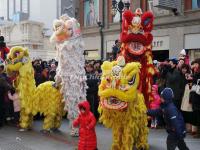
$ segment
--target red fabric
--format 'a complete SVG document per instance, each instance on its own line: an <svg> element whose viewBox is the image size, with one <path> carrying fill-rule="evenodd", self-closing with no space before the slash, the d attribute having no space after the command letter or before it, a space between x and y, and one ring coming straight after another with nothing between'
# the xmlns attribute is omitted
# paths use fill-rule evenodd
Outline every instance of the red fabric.
<svg viewBox="0 0 200 150"><path fill-rule="evenodd" d="M122 43L135 42L139 42L143 44L145 46L150 45L153 39L152 33L151 35L150 31L151 32L153 28L153 22L154 18L152 12L144 12L142 16L141 17L141 24L143 28L144 32L144 34L136 34L130 33L128 32L130 24L131 25L132 25L132 21L135 16L135 13L131 12L130 10L126 10L123 14L122 29L121 35L120 36L120 40Z"/></svg>
<svg viewBox="0 0 200 150"><path fill-rule="evenodd" d="M145 46L147 46L151 44L153 40L153 37L151 33L137 34L131 34L133 33L127 34L127 32L122 32L121 35L121 42L125 43L134 42L138 42L144 45Z"/></svg>
<svg viewBox="0 0 200 150"><path fill-rule="evenodd" d="M189 55L186 55L185 60L185 64L190 65Z"/></svg>
<svg viewBox="0 0 200 150"><path fill-rule="evenodd" d="M80 107L84 107L86 109L85 113L80 113L77 119L73 121L73 126L76 127L79 125L80 126L79 131L79 137L78 150L95 150L97 147L97 143L96 134L95 130L96 120L94 116L90 111L90 106L88 102L89 101L84 101L78 104L80 110Z"/></svg>
<svg viewBox="0 0 200 150"><path fill-rule="evenodd" d="M128 24L131 24L131 22L134 16L136 16L131 12L133 11L127 10L123 13L124 20L127 20Z"/></svg>
<svg viewBox="0 0 200 150"><path fill-rule="evenodd" d="M158 93L158 85L153 85L152 88L153 101L151 101L150 106L151 109L158 109L160 106L161 102L160 97Z"/></svg>
<svg viewBox="0 0 200 150"><path fill-rule="evenodd" d="M9 52L9 48L5 47L1 48L0 49L0 56L4 61L6 58L6 56Z"/></svg>

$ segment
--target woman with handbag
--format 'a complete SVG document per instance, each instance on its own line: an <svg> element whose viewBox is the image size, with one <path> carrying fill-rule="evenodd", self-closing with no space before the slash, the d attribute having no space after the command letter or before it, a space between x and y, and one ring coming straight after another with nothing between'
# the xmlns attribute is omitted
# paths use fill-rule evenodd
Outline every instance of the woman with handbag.
<svg viewBox="0 0 200 150"><path fill-rule="evenodd" d="M185 87L183 96L181 105L181 109L184 120L186 124L187 133L188 132L192 132L192 128L193 116L192 104L189 101L189 97L191 89L192 83L191 73L190 66L186 64L183 64L181 68L181 74L185 76Z"/></svg>
<svg viewBox="0 0 200 150"><path fill-rule="evenodd" d="M194 119L193 125L199 127L200 125L200 58L199 58L195 60L194 60L191 65L192 65L193 77L192 84L192 88L190 94L190 102L192 103L192 107L193 111ZM196 137L200 137L200 133L199 131L193 136Z"/></svg>

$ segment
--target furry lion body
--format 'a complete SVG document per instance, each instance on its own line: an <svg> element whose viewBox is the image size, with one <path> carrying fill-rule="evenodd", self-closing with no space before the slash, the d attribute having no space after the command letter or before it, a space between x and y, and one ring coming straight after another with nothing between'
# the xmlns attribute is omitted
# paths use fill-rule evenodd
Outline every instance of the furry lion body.
<svg viewBox="0 0 200 150"><path fill-rule="evenodd" d="M59 128L60 126L61 120L63 113L63 109L62 96L59 91L52 86L53 82L49 81L39 85L40 86L36 87L34 77L34 71L28 52L28 50L23 48L24 47L17 46L12 48L8 56L6 68L8 74L12 75L12 74L17 72L16 80L14 81L14 85L19 95L20 101L21 110L20 113L20 127L26 129L31 127L33 119L33 116L37 114L38 113L43 114L45 117L43 127L45 130L53 128Z"/></svg>

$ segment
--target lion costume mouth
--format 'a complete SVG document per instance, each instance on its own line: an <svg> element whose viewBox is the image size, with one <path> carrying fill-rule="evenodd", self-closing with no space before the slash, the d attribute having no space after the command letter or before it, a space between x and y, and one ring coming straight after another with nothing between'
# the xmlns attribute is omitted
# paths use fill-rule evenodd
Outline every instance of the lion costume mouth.
<svg viewBox="0 0 200 150"><path fill-rule="evenodd" d="M117 110L123 110L127 108L128 107L128 103L126 102L124 102L115 97L109 97L109 98L102 100L101 103L102 106L108 109Z"/></svg>
<svg viewBox="0 0 200 150"><path fill-rule="evenodd" d="M130 42L128 45L128 49L130 53L138 55L142 54L145 50L145 48L142 43L138 42Z"/></svg>

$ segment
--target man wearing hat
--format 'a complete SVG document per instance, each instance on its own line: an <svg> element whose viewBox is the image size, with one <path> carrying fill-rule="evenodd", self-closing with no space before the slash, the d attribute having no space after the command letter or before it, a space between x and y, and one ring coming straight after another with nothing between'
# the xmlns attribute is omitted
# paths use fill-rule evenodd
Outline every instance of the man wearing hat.
<svg viewBox="0 0 200 150"><path fill-rule="evenodd" d="M1 57L4 61L6 59L6 55L9 53L9 49L6 47L6 43L4 41L4 37L2 36L0 36L0 59Z"/></svg>
<svg viewBox="0 0 200 150"><path fill-rule="evenodd" d="M180 110L182 98L184 92L184 88L182 88L181 73L177 68L178 60L175 58L171 59L170 58L169 65L170 63L170 68L166 76L166 87L168 87L172 89L174 93L174 96L173 101L176 107Z"/></svg>

